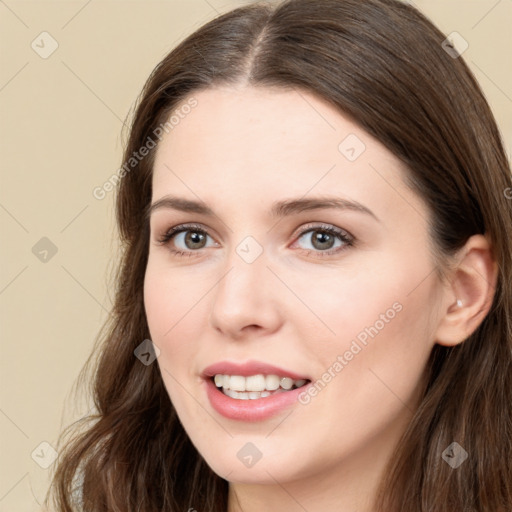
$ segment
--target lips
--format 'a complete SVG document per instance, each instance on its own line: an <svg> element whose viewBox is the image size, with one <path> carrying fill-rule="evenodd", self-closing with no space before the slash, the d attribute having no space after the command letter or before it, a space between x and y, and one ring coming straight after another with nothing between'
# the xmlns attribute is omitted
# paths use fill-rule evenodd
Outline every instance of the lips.
<svg viewBox="0 0 512 512"><path fill-rule="evenodd" d="M297 405L299 394L312 384L309 377L277 366L257 361L249 361L245 363L236 363L224 361L206 367L202 374L204 382L206 395L211 405L216 412L229 419L243 421L261 421L269 418L290 407ZM251 394L250 399L243 399L239 396L247 393L236 393L237 398L229 396L231 389L227 394L217 387L214 381L214 376L225 375L244 377L258 376L259 381L265 376L279 376L283 378L281 382L286 381L299 381L306 384L301 387L287 390L279 389L270 393L266 391L255 395Z"/></svg>
<svg viewBox="0 0 512 512"><path fill-rule="evenodd" d="M288 377L294 380L312 380L309 376L302 375L292 371L270 364L259 361L250 361L243 363L237 363L226 361L222 361L211 365L204 369L202 374L203 378L209 379L217 374L230 375L248 376L260 374L265 375L277 375L281 377Z"/></svg>

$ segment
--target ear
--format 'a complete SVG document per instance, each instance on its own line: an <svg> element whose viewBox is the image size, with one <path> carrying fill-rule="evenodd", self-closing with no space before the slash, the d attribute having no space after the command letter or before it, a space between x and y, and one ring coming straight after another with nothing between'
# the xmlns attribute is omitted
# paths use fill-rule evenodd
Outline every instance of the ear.
<svg viewBox="0 0 512 512"><path fill-rule="evenodd" d="M459 252L455 264L450 273L449 282L445 290L443 305L435 339L438 344L446 346L453 346L463 342L475 331L485 318L492 304L497 281L498 267L493 255L491 242L483 235L473 235Z"/></svg>

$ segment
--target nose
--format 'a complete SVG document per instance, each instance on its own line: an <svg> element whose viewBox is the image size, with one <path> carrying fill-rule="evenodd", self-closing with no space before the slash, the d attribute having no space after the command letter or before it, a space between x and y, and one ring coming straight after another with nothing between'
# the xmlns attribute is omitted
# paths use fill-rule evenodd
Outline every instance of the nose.
<svg viewBox="0 0 512 512"><path fill-rule="evenodd" d="M267 261L264 253L251 263L245 261L234 251L227 265L228 269L213 290L213 299L210 317L210 325L225 336L236 340L240 340L252 336L261 336L273 333L278 330L282 322L280 314L284 309L282 304L280 305L278 281L273 273L267 267Z"/></svg>

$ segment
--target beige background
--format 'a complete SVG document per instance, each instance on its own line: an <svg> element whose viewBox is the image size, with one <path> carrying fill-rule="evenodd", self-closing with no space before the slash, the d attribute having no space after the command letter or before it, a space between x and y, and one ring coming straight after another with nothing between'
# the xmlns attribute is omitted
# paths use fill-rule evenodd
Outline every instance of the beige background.
<svg viewBox="0 0 512 512"><path fill-rule="evenodd" d="M218 13L249 2L217 0L117 1L26 1L0 0L1 69L0 74L0 146L1 169L0 214L2 249L0 272L1 344L0 433L2 469L0 476L0 511L39 511L51 470L40 467L51 462L51 445L56 447L60 428L85 412L87 405L74 402L70 391L77 375L90 352L96 335L111 305L108 274L116 260L112 192L103 200L94 199L92 189L103 184L118 168L121 161L121 124L151 70L177 42ZM447 34L457 30L470 45L464 56L482 86L500 125L509 156L512 140L512 77L510 58L512 47L512 0L432 1L418 0L414 3ZM31 48L32 41L39 54L52 48L49 36L38 36L45 30L59 44L55 52L45 59ZM35 252L46 250L42 238L47 236L58 252L33 254L33 247L39 242Z"/></svg>

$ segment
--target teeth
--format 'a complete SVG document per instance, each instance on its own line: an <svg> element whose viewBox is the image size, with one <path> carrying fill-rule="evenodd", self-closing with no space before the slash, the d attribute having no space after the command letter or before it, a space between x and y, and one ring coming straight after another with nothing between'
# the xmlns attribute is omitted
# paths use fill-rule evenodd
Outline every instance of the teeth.
<svg viewBox="0 0 512 512"><path fill-rule="evenodd" d="M258 375L250 376L245 378L245 384L246 390L256 392L260 392L265 390L266 386L266 377L260 374Z"/></svg>
<svg viewBox="0 0 512 512"><path fill-rule="evenodd" d="M232 398L243 399L255 399L270 396L271 392L280 392L303 386L307 382L305 379L295 380L288 377L280 377L276 375L266 375L259 374L246 377L235 375L231 375L215 374L214 379L215 385L220 388L222 387L224 393Z"/></svg>
<svg viewBox="0 0 512 512"><path fill-rule="evenodd" d="M242 376L231 376L229 382L229 389L242 392L246 390L246 378Z"/></svg>
<svg viewBox="0 0 512 512"><path fill-rule="evenodd" d="M283 389L288 390L292 388L293 384L293 380L290 378L284 377L286 378L282 378L280 384Z"/></svg>
<svg viewBox="0 0 512 512"><path fill-rule="evenodd" d="M279 388L280 384L280 380L278 376L276 375L267 375L265 378L266 385L266 389L271 390L276 390Z"/></svg>
<svg viewBox="0 0 512 512"><path fill-rule="evenodd" d="M239 392L228 389L223 389L224 393L231 398L244 400L253 399L263 398L271 395L271 393L267 391L257 392L258 391L244 392ZM283 392L282 390L277 392Z"/></svg>

